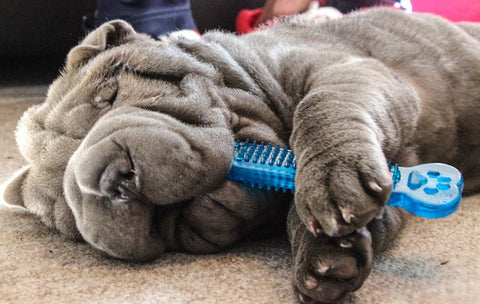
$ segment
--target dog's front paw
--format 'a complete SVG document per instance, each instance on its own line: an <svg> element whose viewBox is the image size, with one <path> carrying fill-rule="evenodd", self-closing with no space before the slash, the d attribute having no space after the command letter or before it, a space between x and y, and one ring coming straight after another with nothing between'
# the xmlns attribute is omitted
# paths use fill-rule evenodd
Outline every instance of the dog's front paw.
<svg viewBox="0 0 480 304"><path fill-rule="evenodd" d="M370 233L365 229L342 238L331 238L324 236L316 238L304 228L296 237L302 238L298 243L295 258L295 265L293 279L293 288L297 297L301 303L335 303L344 299L349 293L358 289L363 283L368 276L371 270L373 253Z"/></svg>
<svg viewBox="0 0 480 304"><path fill-rule="evenodd" d="M339 237L348 235L364 227L373 219L383 213L383 208L391 192L392 184L392 179L389 173L387 164L383 156L379 159L372 157L363 157L367 152L342 157L338 156L330 158L317 157L300 164L296 179L295 205L299 216L307 228L316 236L323 234L333 237Z"/></svg>

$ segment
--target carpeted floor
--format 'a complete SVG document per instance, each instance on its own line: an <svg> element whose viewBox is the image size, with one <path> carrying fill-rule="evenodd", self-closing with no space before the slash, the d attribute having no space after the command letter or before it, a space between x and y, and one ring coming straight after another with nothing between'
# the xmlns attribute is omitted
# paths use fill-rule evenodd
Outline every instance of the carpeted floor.
<svg viewBox="0 0 480 304"><path fill-rule="evenodd" d="M222 254L206 255L168 254L152 263L144 264L131 264L104 257L86 244L67 241L58 234L46 228L35 218L19 208L7 207L1 202L0 210L0 303L240 303L295 303L290 287L291 259L287 241L283 239L245 242ZM362 289L348 299L346 303L480 303L480 195L464 198L459 210L448 218L437 220L413 218L393 249L376 259L374 270ZM23 111L33 104L41 102L45 94L46 85L11 84L0 86L0 183L4 183L12 173L24 164L16 148L13 132L17 121Z"/></svg>

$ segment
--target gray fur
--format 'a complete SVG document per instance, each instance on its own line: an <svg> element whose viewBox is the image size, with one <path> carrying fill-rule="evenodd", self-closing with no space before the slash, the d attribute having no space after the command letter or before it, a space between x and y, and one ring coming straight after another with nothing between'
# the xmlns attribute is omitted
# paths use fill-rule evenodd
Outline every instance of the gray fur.
<svg viewBox="0 0 480 304"><path fill-rule="evenodd" d="M224 179L230 165L234 139L248 139L289 146L295 151L298 163L295 198L288 219L288 229L295 263L293 281L294 290L304 302L334 302L360 287L370 272L373 254L387 248L405 223L405 214L401 210L385 206L392 185L385 160L408 166L422 162L447 162L459 168L465 176L465 191L472 192L480 190L480 139L479 135L480 94L480 26L472 24L454 24L430 15L408 15L394 10L373 9L321 24L311 24L300 17L293 18L285 24L240 37L218 32L206 33L199 41L177 40L161 42L137 33L125 22L114 21L100 27L69 53L64 73L51 85L46 102L29 109L18 124L17 140L21 153L30 163L12 182L5 192L5 199L14 204L23 205L49 226L72 238L82 238L93 246L115 257L132 260L152 260L166 251L213 252L223 249L253 230L282 220L291 199L289 195L257 190Z"/></svg>

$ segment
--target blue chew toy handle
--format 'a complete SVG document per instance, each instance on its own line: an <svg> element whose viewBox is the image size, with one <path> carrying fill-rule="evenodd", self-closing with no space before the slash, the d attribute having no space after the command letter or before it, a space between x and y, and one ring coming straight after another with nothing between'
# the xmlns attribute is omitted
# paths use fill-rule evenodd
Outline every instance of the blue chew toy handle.
<svg viewBox="0 0 480 304"><path fill-rule="evenodd" d="M460 172L455 168L449 165L440 163L428 163L410 167L389 166L394 183L391 196L386 204L392 206L401 207L412 213L425 218L441 218L449 215L458 209L461 199L463 184L463 178Z"/></svg>
<svg viewBox="0 0 480 304"><path fill-rule="evenodd" d="M449 165L437 163L433 163L409 167L389 166L393 181L392 194L387 202L389 206L401 207L412 213L425 218L439 218L447 216L455 211L459 207L463 185L463 177L457 169ZM273 147L269 145L237 141L232 166L226 179L239 181L262 188L295 192L295 185L296 161L293 152L287 148Z"/></svg>

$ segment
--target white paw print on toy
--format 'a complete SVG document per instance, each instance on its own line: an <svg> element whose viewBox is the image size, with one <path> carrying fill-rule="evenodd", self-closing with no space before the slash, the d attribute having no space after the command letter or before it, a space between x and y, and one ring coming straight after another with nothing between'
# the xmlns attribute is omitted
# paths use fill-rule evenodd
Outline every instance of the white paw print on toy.
<svg viewBox="0 0 480 304"><path fill-rule="evenodd" d="M463 178L460 172L455 168L449 165L437 163L431 163L410 167L396 167L391 170L394 177L394 185L392 195L393 199L390 205L402 207L415 214L430 218L437 218L446 216L452 213L458 208L461 198L461 194L463 186Z"/></svg>

